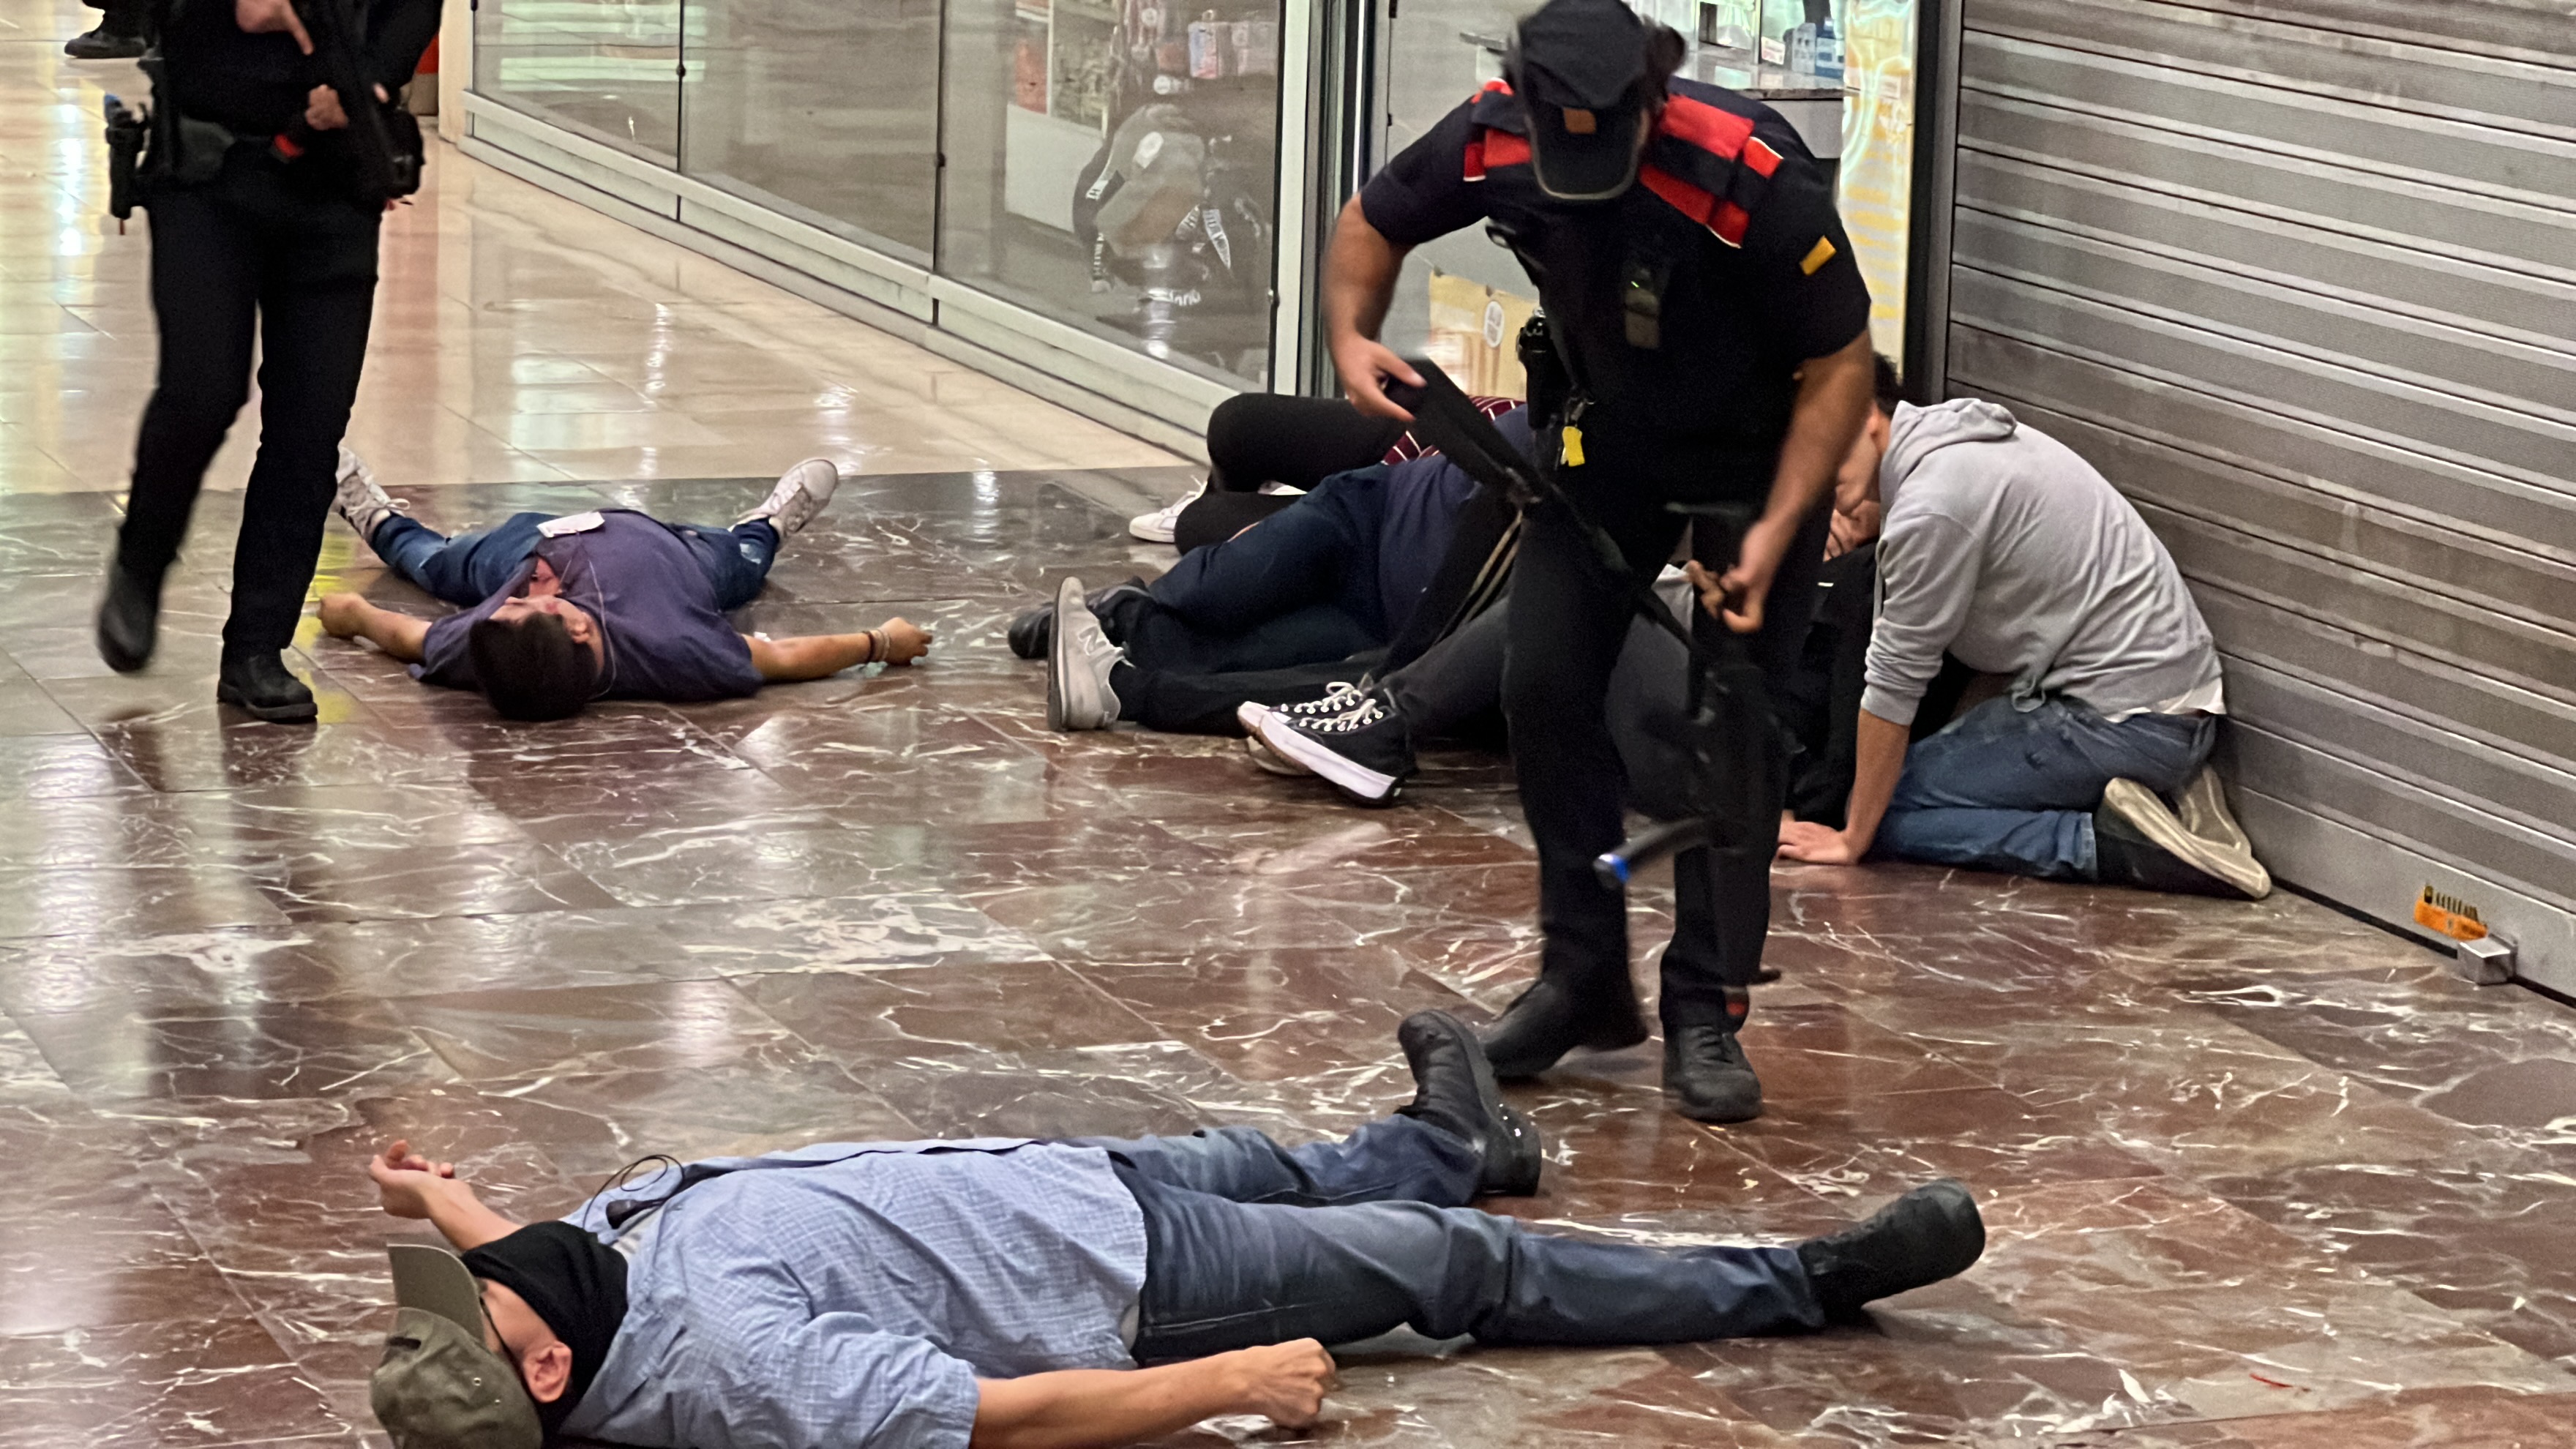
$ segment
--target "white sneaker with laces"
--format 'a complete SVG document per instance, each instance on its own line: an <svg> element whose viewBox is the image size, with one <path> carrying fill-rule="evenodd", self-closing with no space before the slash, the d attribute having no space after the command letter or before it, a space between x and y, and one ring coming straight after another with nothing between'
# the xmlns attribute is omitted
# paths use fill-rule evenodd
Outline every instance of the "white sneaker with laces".
<svg viewBox="0 0 2576 1449"><path fill-rule="evenodd" d="M398 513L408 515L410 507L407 501L391 498L376 482L367 464L352 449L342 446L338 451L334 508L364 541L371 541L374 531L385 519Z"/></svg>
<svg viewBox="0 0 2576 1449"><path fill-rule="evenodd" d="M1069 577L1060 584L1049 645L1047 711L1048 727L1061 731L1107 730L1118 722L1121 705L1110 683L1111 670L1124 659L1124 651L1108 640L1095 614L1086 606L1080 581Z"/></svg>
<svg viewBox="0 0 2576 1449"><path fill-rule="evenodd" d="M782 536L798 533L824 510L842 480L836 465L827 458L809 458L791 467L781 476L763 503L734 521L734 526L765 518Z"/></svg>
<svg viewBox="0 0 2576 1449"><path fill-rule="evenodd" d="M1169 544L1174 541L1178 517L1183 510L1205 493L1207 485L1203 477L1188 494L1165 507L1129 519L1128 529L1132 536L1147 542Z"/></svg>

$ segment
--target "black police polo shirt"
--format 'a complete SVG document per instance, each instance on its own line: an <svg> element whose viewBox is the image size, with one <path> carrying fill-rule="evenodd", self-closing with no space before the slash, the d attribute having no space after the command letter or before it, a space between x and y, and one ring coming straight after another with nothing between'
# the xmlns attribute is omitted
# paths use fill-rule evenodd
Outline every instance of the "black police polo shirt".
<svg viewBox="0 0 2576 1449"><path fill-rule="evenodd" d="M1675 80L1672 92L1754 116L1753 134L1781 157L1736 247L1640 182L1609 203L1564 203L1543 195L1527 163L1487 167L1482 180L1469 180L1469 151L1480 135L1474 98L1452 111L1367 183L1359 200L1369 224L1398 246L1412 246L1487 219L1513 236L1592 402L1583 423L1586 457L1603 471L1643 472L1679 495L1755 497L1765 490L1792 413L1800 364L1844 349L1868 327L1871 301L1821 169L1785 119L1770 108L1692 81ZM1630 342L1625 301L1631 283L1649 277L1661 297L1654 347Z"/></svg>

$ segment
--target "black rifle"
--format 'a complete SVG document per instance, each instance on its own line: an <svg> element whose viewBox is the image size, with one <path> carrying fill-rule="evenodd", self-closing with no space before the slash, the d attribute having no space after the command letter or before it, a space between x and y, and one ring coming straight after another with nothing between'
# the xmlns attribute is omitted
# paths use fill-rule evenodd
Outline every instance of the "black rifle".
<svg viewBox="0 0 2576 1449"><path fill-rule="evenodd" d="M1435 363L1417 358L1407 362L1424 379L1421 388L1389 381L1386 395L1414 415L1413 432L1476 480L1503 491L1525 507L1542 500L1565 510L1586 539L1606 577L1619 581L1639 616L1683 642L1692 662L1692 677L1683 714L1648 723L1650 731L1681 750L1688 762L1682 817L1655 823L1596 860L1594 868L1606 887L1622 889L1636 868L1666 855L1704 846L1735 857L1756 850L1766 857L1775 849L1786 762L1765 678L1742 637L1726 629L1712 646L1674 617L1646 578L1634 573L1615 539L1589 517L1556 480L1552 470L1523 458ZM1744 505L1666 506L1723 531L1713 555L1730 558L1752 514Z"/></svg>
<svg viewBox="0 0 2576 1449"><path fill-rule="evenodd" d="M387 102L379 100L365 64L365 35L351 0L290 0L314 46L313 57L327 85L336 93L345 117L356 201L377 207L418 190L422 163L418 126L405 113L398 127ZM300 121L293 135L299 151L304 131Z"/></svg>

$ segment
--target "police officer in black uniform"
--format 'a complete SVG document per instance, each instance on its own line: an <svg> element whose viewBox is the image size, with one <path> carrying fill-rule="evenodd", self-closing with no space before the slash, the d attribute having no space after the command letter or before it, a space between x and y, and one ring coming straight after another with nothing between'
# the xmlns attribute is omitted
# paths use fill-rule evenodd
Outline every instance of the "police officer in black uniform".
<svg viewBox="0 0 2576 1449"><path fill-rule="evenodd" d="M156 390L143 415L127 509L96 624L103 659L120 672L142 669L154 652L162 581L181 545L204 473L247 397L255 335L260 348L261 442L243 505L217 697L266 721L303 722L316 718L312 694L279 657L293 639L336 486L336 456L356 394L368 338L383 200L358 200L340 100L315 69L310 35L286 0L171 0L157 28L164 79L155 89L159 124L140 187L151 221L152 297L161 336ZM407 82L440 21L439 0L361 0L365 68L386 97Z"/></svg>
<svg viewBox="0 0 2576 1449"><path fill-rule="evenodd" d="M1674 78L1683 42L1615 0L1552 0L1517 26L1504 74L1391 161L1340 214L1323 294L1334 361L1349 398L1365 411L1400 416L1384 380L1419 381L1375 336L1408 248L1481 221L1515 250L1537 285L1571 392L1539 437L1560 484L1589 522L1609 531L1638 575L1670 559L1689 520L1666 505L1742 501L1753 515L1736 550L1694 574L1726 599L1722 620L1776 679L1795 662L1823 552L1830 482L1872 404L1870 303L1820 165L1776 111L1728 91ZM1534 1076L1572 1049L1628 1047L1646 1036L1629 967L1624 900L1591 867L1622 838L1620 766L1605 719L1605 690L1630 618L1631 589L1599 562L1578 519L1544 501L1529 512L1514 581L1504 694L1525 814L1539 848L1544 949L1540 974L1485 1037L1499 1074ZM1737 1040L1769 923L1768 849L1722 858L1703 848L1676 857L1677 926L1661 967L1666 1084L1687 1116L1724 1123L1759 1115L1761 1087Z"/></svg>

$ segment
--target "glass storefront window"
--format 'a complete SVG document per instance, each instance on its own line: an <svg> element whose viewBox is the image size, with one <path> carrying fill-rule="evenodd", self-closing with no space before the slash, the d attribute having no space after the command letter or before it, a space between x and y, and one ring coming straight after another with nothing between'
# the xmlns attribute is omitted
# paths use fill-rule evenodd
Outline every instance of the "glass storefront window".
<svg viewBox="0 0 2576 1449"><path fill-rule="evenodd" d="M1259 388L1269 379L1280 40L1279 11L1273 2L1197 4L1197 0L949 0L944 107L946 160L938 270L1200 373Z"/></svg>
<svg viewBox="0 0 2576 1449"><path fill-rule="evenodd" d="M880 246L918 264L928 262L934 239L938 141L940 0L689 0L682 171L818 227Z"/></svg>
<svg viewBox="0 0 2576 1449"><path fill-rule="evenodd" d="M679 66L684 0L486 0L475 14L474 89L479 93L621 149L669 164L676 161L681 109Z"/></svg>

